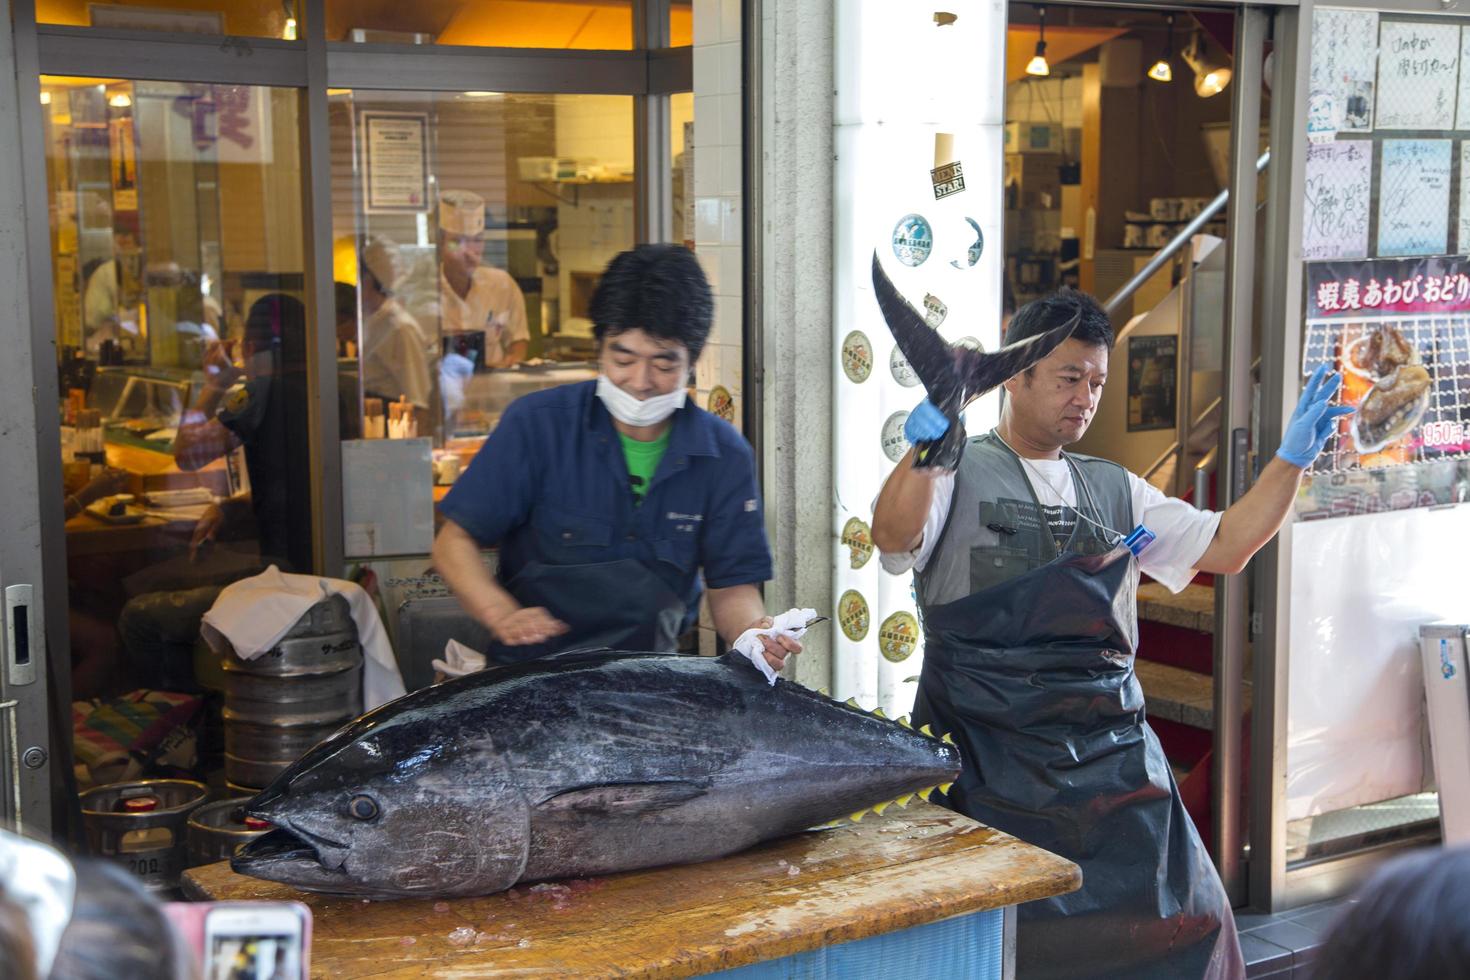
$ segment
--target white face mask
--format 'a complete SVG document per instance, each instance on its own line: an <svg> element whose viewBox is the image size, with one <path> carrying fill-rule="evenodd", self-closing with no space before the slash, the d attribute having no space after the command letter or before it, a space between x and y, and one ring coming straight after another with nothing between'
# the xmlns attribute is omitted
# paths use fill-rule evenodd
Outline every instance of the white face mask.
<svg viewBox="0 0 1470 980"><path fill-rule="evenodd" d="M687 391L681 387L667 394L653 396L644 400L640 400L611 382L605 374L599 374L596 393L612 416L617 420L631 426L644 427L662 422L684 406Z"/></svg>

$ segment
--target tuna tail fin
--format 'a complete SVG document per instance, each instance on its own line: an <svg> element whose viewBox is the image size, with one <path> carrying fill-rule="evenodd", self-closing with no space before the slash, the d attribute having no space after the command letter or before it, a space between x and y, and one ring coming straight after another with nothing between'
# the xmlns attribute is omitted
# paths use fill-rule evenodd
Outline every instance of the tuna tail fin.
<svg viewBox="0 0 1470 980"><path fill-rule="evenodd" d="M600 784L568 790L546 799L536 809L543 811L572 811L585 814L604 816L633 816L673 808L704 795L709 787L697 783L684 781Z"/></svg>

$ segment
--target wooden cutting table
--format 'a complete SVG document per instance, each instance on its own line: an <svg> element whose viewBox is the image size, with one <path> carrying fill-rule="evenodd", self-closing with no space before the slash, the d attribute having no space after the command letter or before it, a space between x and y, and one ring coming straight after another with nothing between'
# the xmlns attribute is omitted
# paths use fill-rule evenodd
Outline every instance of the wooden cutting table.
<svg viewBox="0 0 1470 980"><path fill-rule="evenodd" d="M1003 937L1015 920L1009 906L1076 890L1082 877L1076 865L948 810L918 803L836 829L787 837L721 860L531 887L474 899L375 902L304 894L286 886L235 875L225 862L191 869L183 878L186 897L207 900L302 899L313 911L312 978L462 978L500 976L683 977L733 969L741 978L775 976L956 975L936 965L932 955L954 956L971 977L1006 977L1010 950ZM995 950L968 951L957 947L989 943Z"/></svg>

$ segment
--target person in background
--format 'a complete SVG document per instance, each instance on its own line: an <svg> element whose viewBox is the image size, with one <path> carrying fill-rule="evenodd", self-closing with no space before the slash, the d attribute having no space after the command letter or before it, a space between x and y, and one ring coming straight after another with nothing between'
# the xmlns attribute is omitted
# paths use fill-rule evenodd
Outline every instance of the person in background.
<svg viewBox="0 0 1470 980"><path fill-rule="evenodd" d="M494 641L487 653L491 663L512 663L563 650L594 647L673 652L680 636L694 625L705 590L716 631L732 644L748 630L771 627L758 587L772 572L751 448L732 426L688 401L684 384L709 335L714 305L710 288L693 253L676 245L642 245L611 260L591 301L600 373L597 380L554 387L524 396L509 404L499 424L438 508L445 520L432 548L435 566L468 612L488 628ZM795 637L760 637L766 661L775 670L801 648ZM500 548L495 576L486 569L481 551Z"/></svg>
<svg viewBox="0 0 1470 980"><path fill-rule="evenodd" d="M1464 913L1470 901L1470 847L1436 848L1400 857L1383 866L1360 888L1332 926L1308 973L1315 980L1440 980L1470 976L1470 921Z"/></svg>
<svg viewBox="0 0 1470 980"><path fill-rule="evenodd" d="M485 201L481 196L464 190L450 190L440 194L438 244L440 259L440 331L446 336L483 331L485 348L485 367L509 367L525 360L530 339L524 295L516 281L504 270L483 264L485 237Z"/></svg>
<svg viewBox="0 0 1470 980"><path fill-rule="evenodd" d="M433 393L430 344L418 322L395 298L394 293L404 273L396 245L389 238L375 235L365 240L360 250L360 294L363 319L362 332L361 368L365 396L383 399L385 403L404 397L414 406L419 417L419 432L428 435L428 411Z"/></svg>
<svg viewBox="0 0 1470 980"><path fill-rule="evenodd" d="M1204 511L1165 495L1115 462L1063 451L1084 436L1100 404L1114 338L1109 318L1092 296L1067 289L1017 310L1006 337L1010 344L1077 320L1072 335L1042 360L1007 382L999 426L967 442L955 472L915 467L912 449L885 482L874 510L871 535L885 569L895 575L913 569L926 647L913 721L952 734L968 764L946 799L951 808L1080 864L1084 883L1076 893L1020 906L1017 976L1241 979L1246 974L1228 897L1182 802L1157 739L1145 721L1144 699L1133 669L1137 632L1135 594L1141 569L1177 593L1200 571L1234 575L1276 534L1291 510L1302 477L1348 409L1328 404L1340 380L1319 371L1308 385L1276 452L1248 493L1223 513ZM915 445L941 439L951 423L928 399L909 415L904 434Z"/></svg>

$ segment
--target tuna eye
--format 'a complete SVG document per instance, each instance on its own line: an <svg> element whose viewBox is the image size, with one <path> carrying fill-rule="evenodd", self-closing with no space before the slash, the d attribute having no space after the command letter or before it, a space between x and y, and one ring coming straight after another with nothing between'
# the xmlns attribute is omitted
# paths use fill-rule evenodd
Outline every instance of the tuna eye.
<svg viewBox="0 0 1470 980"><path fill-rule="evenodd" d="M360 795L352 798L348 804L349 814L359 820L370 820L377 816L379 811L378 805L374 799L365 795Z"/></svg>

